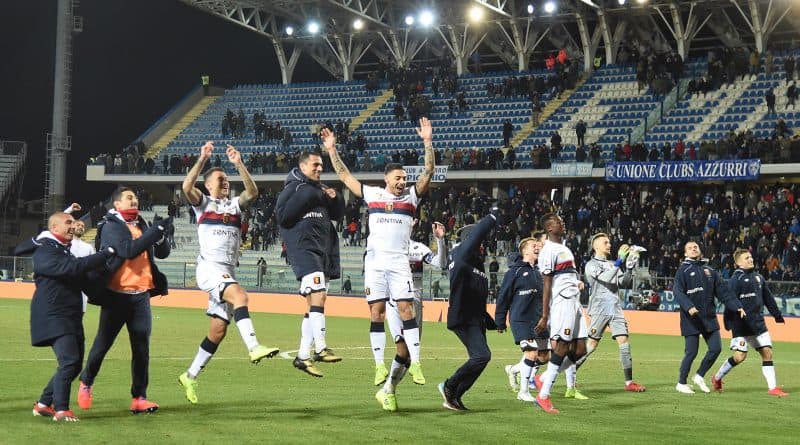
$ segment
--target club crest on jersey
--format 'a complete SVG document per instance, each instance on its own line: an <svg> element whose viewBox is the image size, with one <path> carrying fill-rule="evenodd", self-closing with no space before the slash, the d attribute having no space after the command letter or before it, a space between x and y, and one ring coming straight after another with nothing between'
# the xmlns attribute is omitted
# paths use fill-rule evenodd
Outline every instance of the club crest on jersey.
<svg viewBox="0 0 800 445"><path fill-rule="evenodd" d="M756 275L755 278L756 282L760 284L761 283L761 279L760 276Z"/></svg>
<svg viewBox="0 0 800 445"><path fill-rule="evenodd" d="M387 202L385 205L385 212L389 213L393 212L393 203L391 202Z"/></svg>
<svg viewBox="0 0 800 445"><path fill-rule="evenodd" d="M316 276L314 277L313 278L313 283L316 284L320 284L321 282L321 281L320 277Z"/></svg>
<svg viewBox="0 0 800 445"><path fill-rule="evenodd" d="M222 276L224 279L230 279L232 275L226 273L222 274Z"/></svg>
<svg viewBox="0 0 800 445"><path fill-rule="evenodd" d="M704 273L706 276L707 277L711 277L711 270L709 269L703 269Z"/></svg>
<svg viewBox="0 0 800 445"><path fill-rule="evenodd" d="M565 336L569 336L571 333L571 329L569 328L565 328L564 330L564 334Z"/></svg>
<svg viewBox="0 0 800 445"><path fill-rule="evenodd" d="M226 213L224 213L222 217L222 219L223 223L227 224L230 222L231 216L230 214Z"/></svg>

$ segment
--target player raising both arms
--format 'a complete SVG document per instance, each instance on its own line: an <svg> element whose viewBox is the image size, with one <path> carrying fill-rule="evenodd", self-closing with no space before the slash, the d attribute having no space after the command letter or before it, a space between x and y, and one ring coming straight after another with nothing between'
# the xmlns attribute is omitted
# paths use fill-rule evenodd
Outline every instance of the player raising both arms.
<svg viewBox="0 0 800 445"><path fill-rule="evenodd" d="M363 198L368 207L370 233L367 240L364 281L366 297L370 307L371 326L370 331L371 346L378 362L378 354L382 357L385 346L385 331L384 324L387 301L391 300L397 307L403 325L403 338L398 340L397 353L385 386L375 395L385 410L393 411L397 409L394 387L402 378L407 368L416 384L425 384L419 354L420 349L419 330L413 309L414 294L408 252L413 219L420 196L426 192L434 171L434 153L432 143L432 127L428 118L422 118L417 133L423 140L425 152L425 169L414 186L407 186L406 173L401 164L391 163L386 166L384 176L385 188L363 185L350 172L337 153L335 135L328 129L322 129L323 143L329 155L335 171L344 184L355 196ZM401 354L400 341L406 345L408 354Z"/></svg>
<svg viewBox="0 0 800 445"><path fill-rule="evenodd" d="M197 217L198 236L200 251L197 261L196 279L198 287L209 294L209 302L207 314L210 318L208 337L204 338L194 359L187 371L179 376L179 382L184 387L187 399L192 403L199 402L196 394L197 376L210 360L225 336L232 316L249 353L251 363L257 363L263 359L272 357L279 352L278 348L264 346L258 343L248 309L248 295L235 279L235 269L238 265L241 240L242 209L246 209L258 196L258 190L239 153L233 146L227 145L226 153L229 161L236 167L244 185L244 190L238 197L230 198L230 186L227 175L223 169L215 167L206 171L203 176L208 195L204 195L195 185L197 179L205 164L210 158L215 148L210 140L202 147L197 161L183 181L182 188Z"/></svg>

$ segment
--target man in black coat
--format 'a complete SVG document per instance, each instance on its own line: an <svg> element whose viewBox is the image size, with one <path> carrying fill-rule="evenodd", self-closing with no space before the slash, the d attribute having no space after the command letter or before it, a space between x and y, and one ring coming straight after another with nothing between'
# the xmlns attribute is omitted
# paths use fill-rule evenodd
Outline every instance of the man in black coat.
<svg viewBox="0 0 800 445"><path fill-rule="evenodd" d="M276 216L280 231L287 248L287 257L300 284L299 293L307 299L308 310L302 321L300 347L293 363L294 367L315 377L323 377L322 373L314 365L314 361L337 362L342 359L327 348L324 309L329 280L340 278L339 246L337 232L330 220L342 219L345 208L341 194L319 182L323 167L321 155L304 151L299 158L298 168L293 168L286 179L284 188L278 197L276 205ZM312 360L311 350L312 343L316 346Z"/></svg>
<svg viewBox="0 0 800 445"><path fill-rule="evenodd" d="M699 339L701 334L709 348L692 380L703 392L711 392L704 380L704 376L714 363L721 352L721 342L716 314L715 298L724 303L728 310L737 312L742 319L745 313L740 302L730 297L725 283L718 273L706 264L699 246L696 242L690 241L685 244L685 259L678 269L674 281L673 293L680 306L680 331L685 340L684 356L680 366L679 379L676 387L677 391L686 394L694 393L693 389L686 383L691 365L698 353Z"/></svg>
<svg viewBox="0 0 800 445"><path fill-rule="evenodd" d="M170 245L166 238L166 233L172 224L172 218L157 220L149 228L147 223L138 213L138 199L132 188L120 187L112 195L114 209L110 210L98 226L98 232L95 243L98 251L111 246L117 254L106 263L107 272L98 282L102 290L96 291L96 295L89 294L89 302L102 306L97 334L82 372L78 400L81 409L89 409L92 404L92 386L106 354L113 344L123 325L127 326L132 351L132 379L131 394L133 398L130 408L131 413L155 412L159 405L146 399L149 369L149 344L152 325L150 297L168 294L166 276L159 272L154 260L166 258L170 252Z"/></svg>
<svg viewBox="0 0 800 445"><path fill-rule="evenodd" d="M466 347L469 358L454 374L437 386L444 400L443 406L454 411L463 411L467 410L461 400L462 396L470 389L488 364L491 358L491 354L486 337L487 324L494 325L493 321L488 324L486 309L489 288L488 279L484 271L485 249L482 248L482 243L496 224L498 211L495 206L490 214L481 219L476 225L463 227L459 232L460 243L450 251L448 264L450 285L450 295L447 319L447 328L452 331ZM497 326L488 326L490 330Z"/></svg>
<svg viewBox="0 0 800 445"><path fill-rule="evenodd" d="M752 254L748 250L739 248L732 254L737 268L728 282L728 287L731 297L739 300L747 314L745 318L741 318L737 312L726 310L724 314L725 327L733 332L730 348L734 353L721 367L711 381L714 390L722 392L724 376L747 357L748 345L756 349L762 358L762 372L767 382L768 394L780 397L788 396L777 383L772 357L772 342L764 319L763 310L765 306L777 323L785 323L782 314L763 276L755 270Z"/></svg>
<svg viewBox="0 0 800 445"><path fill-rule="evenodd" d="M77 258L70 253L70 244L72 240L74 219L67 213L54 213L48 220L48 230L16 247L15 255L33 254L33 263L36 287L31 303L30 329L32 346L52 346L58 362L58 368L33 407L33 416L51 417L57 421L75 421L79 420L69 408L71 382L79 375L84 353L85 340L82 322L83 312L82 290L87 287L87 272L102 268L106 260L114 256L114 251L110 248L89 256Z"/></svg>

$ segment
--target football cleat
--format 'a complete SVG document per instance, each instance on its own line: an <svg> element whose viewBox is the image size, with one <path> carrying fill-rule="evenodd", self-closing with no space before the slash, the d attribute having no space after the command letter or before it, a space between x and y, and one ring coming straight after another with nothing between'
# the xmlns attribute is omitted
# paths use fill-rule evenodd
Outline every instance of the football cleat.
<svg viewBox="0 0 800 445"><path fill-rule="evenodd" d="M519 378L519 373L513 371L513 365L506 365L504 368L508 378L508 382L512 390L519 391L519 386L517 382L518 376Z"/></svg>
<svg viewBox="0 0 800 445"><path fill-rule="evenodd" d="M711 381L713 390L718 392L722 392L723 390L723 383L722 379L717 379L716 377L712 377Z"/></svg>
<svg viewBox="0 0 800 445"><path fill-rule="evenodd" d="M534 375L529 384L529 387L535 387L536 391L541 390L542 385L541 376L537 374L535 375Z"/></svg>
<svg viewBox="0 0 800 445"><path fill-rule="evenodd" d="M332 350L328 348L326 348L321 351L313 355L313 360L316 362L333 363L341 361L343 357L336 356Z"/></svg>
<svg viewBox="0 0 800 445"><path fill-rule="evenodd" d="M408 370L412 377L413 383L420 385L425 385L426 380L422 372L421 365L419 362L412 362Z"/></svg>
<svg viewBox="0 0 800 445"><path fill-rule="evenodd" d="M450 389L443 382L438 385L438 389L444 400L442 407L455 411L462 411L466 410L466 406L465 408L452 393Z"/></svg>
<svg viewBox="0 0 800 445"><path fill-rule="evenodd" d="M528 391L521 391L517 393L517 399L521 401L528 402L535 402L535 397Z"/></svg>
<svg viewBox="0 0 800 445"><path fill-rule="evenodd" d="M388 377L389 371L383 363L382 363L376 365L375 370L374 386L378 386L384 383Z"/></svg>
<svg viewBox="0 0 800 445"><path fill-rule="evenodd" d="M188 371L179 376L178 380L182 387L184 388L186 397L189 402L193 404L198 404L198 399L196 393L198 383L196 379L189 378Z"/></svg>
<svg viewBox="0 0 800 445"><path fill-rule="evenodd" d="M74 414L72 410L63 410L55 413L52 417L53 421L60 422L78 422L79 420Z"/></svg>
<svg viewBox="0 0 800 445"><path fill-rule="evenodd" d="M632 392L644 392L646 391L646 387L637 383L633 381L625 385L625 391Z"/></svg>
<svg viewBox="0 0 800 445"><path fill-rule="evenodd" d="M552 403L549 397L545 399L540 398L538 395L535 398L534 403L541 408L545 412L554 414L559 413L559 410L553 407Z"/></svg>
<svg viewBox="0 0 800 445"><path fill-rule="evenodd" d="M53 417L56 413L52 406L45 405L38 402L37 401L34 405L32 410L33 416L49 417Z"/></svg>
<svg viewBox="0 0 800 445"><path fill-rule="evenodd" d="M685 384L677 383L675 388L678 392L686 394L693 394L696 392L687 384Z"/></svg>
<svg viewBox="0 0 800 445"><path fill-rule="evenodd" d="M768 394L779 397L785 397L789 395L789 394L785 392L780 387L776 387L771 389L768 391Z"/></svg>
<svg viewBox="0 0 800 445"><path fill-rule="evenodd" d="M701 391L705 393L710 393L711 391L706 384L703 377L699 375L696 374L693 378L692 380L694 384L698 386Z"/></svg>
<svg viewBox="0 0 800 445"><path fill-rule="evenodd" d="M386 393L382 387L375 395L376 400L382 405L383 410L393 412L397 411L397 405L396 398L395 394Z"/></svg>
<svg viewBox="0 0 800 445"><path fill-rule="evenodd" d="M83 410L87 410L91 408L92 404L92 386L87 385L81 380L79 387L78 395L77 400L79 407Z"/></svg>
<svg viewBox="0 0 800 445"><path fill-rule="evenodd" d="M133 398L130 407L131 414L150 413L155 413L159 408L159 404L149 401L143 397L136 397L138 398Z"/></svg>
<svg viewBox="0 0 800 445"><path fill-rule="evenodd" d="M310 359L301 359L298 357L296 357L293 362L293 366L297 369L307 373L312 376L321 378L324 375L314 366L314 362Z"/></svg>
<svg viewBox="0 0 800 445"><path fill-rule="evenodd" d="M589 398L573 387L574 388L567 388L564 398L573 398L577 400L585 400L589 399Z"/></svg>
<svg viewBox="0 0 800 445"><path fill-rule="evenodd" d="M255 364L259 363L262 359L267 358L271 358L279 353L279 348L267 347L262 345L258 345L249 351L249 356L251 363Z"/></svg>

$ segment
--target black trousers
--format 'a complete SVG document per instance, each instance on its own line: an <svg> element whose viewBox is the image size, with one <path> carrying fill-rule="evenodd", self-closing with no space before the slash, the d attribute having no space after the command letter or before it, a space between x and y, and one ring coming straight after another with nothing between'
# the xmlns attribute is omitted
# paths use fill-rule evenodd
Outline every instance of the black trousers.
<svg viewBox="0 0 800 445"><path fill-rule="evenodd" d="M132 374L132 380L131 393L132 397L146 397L149 374L149 344L152 327L152 321L149 292L138 294L122 294L112 293L107 298L101 310L97 335L90 350L86 364L81 376L81 381L90 386L93 384L102 364L103 359L113 344L123 325L127 327L129 336L132 356L131 370Z"/></svg>
<svg viewBox="0 0 800 445"><path fill-rule="evenodd" d="M459 368L455 372L446 382L447 387L452 390L455 397L460 399L472 386L487 366L491 358L491 352L488 345L486 335L486 328L482 321L474 321L452 330L466 348L469 359Z"/></svg>
<svg viewBox="0 0 800 445"><path fill-rule="evenodd" d="M701 334L685 336L685 349L679 372L679 383L686 384L691 366L698 353L700 335L701 335L705 341L708 348L697 371L697 375L704 376L717 359L721 352L721 340L719 330L711 332L704 332Z"/></svg>
<svg viewBox="0 0 800 445"><path fill-rule="evenodd" d="M70 393L71 385L80 372L80 368L84 357L85 343L83 332L65 335L55 339L52 346L58 362L57 370L44 389L38 401L45 405L53 405L56 411L62 411L69 410Z"/></svg>

